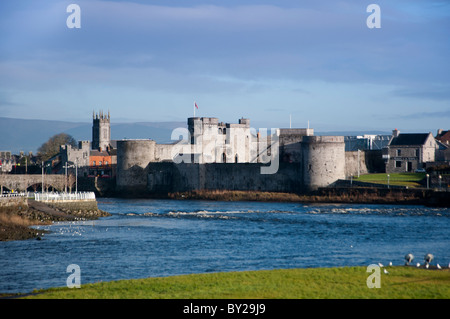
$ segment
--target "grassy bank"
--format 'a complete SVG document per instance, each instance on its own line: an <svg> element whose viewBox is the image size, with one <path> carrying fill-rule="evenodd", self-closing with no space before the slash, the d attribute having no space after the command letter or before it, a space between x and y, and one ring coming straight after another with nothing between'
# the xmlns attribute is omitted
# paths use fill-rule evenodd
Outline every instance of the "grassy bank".
<svg viewBox="0 0 450 319"><path fill-rule="evenodd" d="M389 176L389 184L398 186L419 187L423 186L419 183L426 177L426 173L390 173ZM362 175L358 178L355 178L355 181L367 182L368 183L383 184L388 185L388 174L384 173L378 173L376 174L370 174Z"/></svg>
<svg viewBox="0 0 450 319"><path fill-rule="evenodd" d="M450 298L450 269L435 270L410 267L397 266L387 268L388 274L381 273L381 288L367 288L367 277L372 274L366 272L366 267L318 268L273 270L199 274L157 278L152 278L106 282L91 284L82 284L80 289L74 288L54 288L40 292L25 298L63 299L67 298L96 299L110 298L131 299L139 298L166 299L298 299L338 299L342 298L351 299L375 298L396 299L405 299L428 298L446 299Z"/></svg>

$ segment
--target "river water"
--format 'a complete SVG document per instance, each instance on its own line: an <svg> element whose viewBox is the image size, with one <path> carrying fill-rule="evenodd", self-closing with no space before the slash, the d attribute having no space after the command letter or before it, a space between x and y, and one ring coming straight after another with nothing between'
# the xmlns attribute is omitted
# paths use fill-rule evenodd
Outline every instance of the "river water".
<svg viewBox="0 0 450 319"><path fill-rule="evenodd" d="M450 261L450 209L412 206L346 204L336 205L331 204L311 205L288 203L147 200L100 198L97 206L113 215L95 221L59 222L49 226L36 227L52 231L39 240L0 242L0 293L29 292L35 289L64 286L68 277L67 266L75 264L81 268L81 284L104 281L196 273L291 268L349 266L365 266L375 263L402 265L406 254L411 252L415 257L414 263L423 261L425 254L432 253L435 257L433 264L439 263L447 267Z"/></svg>

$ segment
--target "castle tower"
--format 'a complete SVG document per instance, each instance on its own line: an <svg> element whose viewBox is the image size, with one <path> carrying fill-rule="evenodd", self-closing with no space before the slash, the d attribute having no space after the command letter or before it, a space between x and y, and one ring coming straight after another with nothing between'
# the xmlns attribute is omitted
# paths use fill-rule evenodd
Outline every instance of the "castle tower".
<svg viewBox="0 0 450 319"><path fill-rule="evenodd" d="M101 111L98 113L93 113L92 141L92 149L95 150L101 150L101 151L105 150L109 147L111 138L110 129L110 117L109 110L107 115Z"/></svg>
<svg viewBox="0 0 450 319"><path fill-rule="evenodd" d="M314 191L321 187L325 187L328 186L339 179L345 179L345 144L343 136L304 136L301 143L303 167L303 182L306 191Z"/></svg>

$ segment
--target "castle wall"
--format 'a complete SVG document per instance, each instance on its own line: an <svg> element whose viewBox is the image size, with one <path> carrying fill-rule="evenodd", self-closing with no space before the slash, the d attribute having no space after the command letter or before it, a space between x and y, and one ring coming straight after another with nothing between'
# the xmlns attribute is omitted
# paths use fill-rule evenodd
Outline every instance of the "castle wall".
<svg viewBox="0 0 450 319"><path fill-rule="evenodd" d="M313 129L279 129L280 135L279 134L280 157L281 161L293 163L291 162L301 163L302 159L302 154L301 143L303 139L303 136L313 136Z"/></svg>
<svg viewBox="0 0 450 319"><path fill-rule="evenodd" d="M298 177L301 169L299 165L283 163L280 166L277 174L261 174L261 168L262 164L254 163L236 163L224 164L220 163L200 164L188 164L184 163L180 164L168 163L150 163L148 170L148 185L147 189L149 193L168 192L180 192L192 190L216 190L214 189L231 190L265 191L274 192L298 192L302 189L301 181Z"/></svg>
<svg viewBox="0 0 450 319"><path fill-rule="evenodd" d="M155 161L172 161L173 159L174 153L173 155L174 144L156 144L155 147Z"/></svg>
<svg viewBox="0 0 450 319"><path fill-rule="evenodd" d="M385 164L382 158L382 150L365 150L360 152L359 157L357 151L345 152L345 174L347 178L350 176L358 176L358 169L360 174L377 173L383 173L385 170ZM358 158L359 160L359 167L358 164Z"/></svg>
<svg viewBox="0 0 450 319"><path fill-rule="evenodd" d="M358 172L361 176L363 174L367 174L368 172L368 168L366 162L366 154L364 151L360 151L358 155L358 151L352 151L350 152L345 152L345 176L347 177L354 176L358 176Z"/></svg>

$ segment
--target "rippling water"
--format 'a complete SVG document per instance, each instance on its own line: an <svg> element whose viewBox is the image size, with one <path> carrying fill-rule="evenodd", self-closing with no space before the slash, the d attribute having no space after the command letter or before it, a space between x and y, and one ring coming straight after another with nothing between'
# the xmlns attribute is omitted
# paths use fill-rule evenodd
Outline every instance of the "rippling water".
<svg viewBox="0 0 450 319"><path fill-rule="evenodd" d="M234 202L104 199L99 199L99 208L110 212L113 216L94 221L74 222L62 222L40 228L52 231L39 240L0 242L0 292L28 292L34 289L64 286L69 275L65 270L69 264L78 264L81 270L81 283L194 273L285 268L322 267L364 265L380 262L385 263L392 261L394 265L404 264L404 255L411 252L415 257L415 262L422 262L425 254L434 253L436 263L447 266L450 261L450 209L430 208L419 206L363 205L308 205L289 203Z"/></svg>

